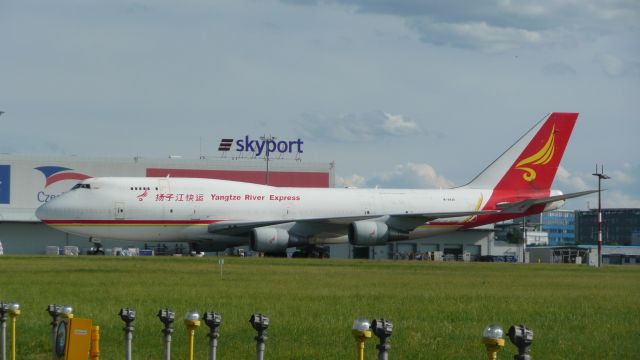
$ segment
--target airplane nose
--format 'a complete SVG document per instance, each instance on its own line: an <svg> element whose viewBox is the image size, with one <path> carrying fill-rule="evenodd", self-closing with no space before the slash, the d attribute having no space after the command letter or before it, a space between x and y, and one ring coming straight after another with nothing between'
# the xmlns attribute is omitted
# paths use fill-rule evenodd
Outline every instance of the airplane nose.
<svg viewBox="0 0 640 360"><path fill-rule="evenodd" d="M49 214L48 207L48 203L45 203L43 204L37 208L35 213L36 217L42 221L42 220L46 220L48 217L48 212Z"/></svg>

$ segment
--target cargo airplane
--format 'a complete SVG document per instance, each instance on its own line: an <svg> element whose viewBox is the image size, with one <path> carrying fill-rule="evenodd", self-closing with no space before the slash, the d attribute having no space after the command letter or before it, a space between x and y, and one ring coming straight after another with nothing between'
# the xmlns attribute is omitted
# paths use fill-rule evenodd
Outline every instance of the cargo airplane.
<svg viewBox="0 0 640 360"><path fill-rule="evenodd" d="M497 222L556 209L562 206L565 200L595 192L590 191L568 194L550 188L576 121L578 113L555 113L546 116L469 183L452 189L403 189L307 188L275 187L257 184L212 179L131 177L101 177L82 180L69 191L39 207L36 216L49 226L69 233L90 237L145 241L186 241L199 250L216 251L230 247L249 244L254 251L272 253L283 252L288 248L347 242L361 246L383 245L389 242L420 238Z"/></svg>

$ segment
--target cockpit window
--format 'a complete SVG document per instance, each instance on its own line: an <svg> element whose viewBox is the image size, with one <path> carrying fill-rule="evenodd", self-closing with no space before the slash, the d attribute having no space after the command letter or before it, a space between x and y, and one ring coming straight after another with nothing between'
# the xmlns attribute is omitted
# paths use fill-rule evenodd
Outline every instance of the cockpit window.
<svg viewBox="0 0 640 360"><path fill-rule="evenodd" d="M80 188L85 189L89 189L91 188L90 184L87 184L79 183L75 185L70 189L73 190Z"/></svg>

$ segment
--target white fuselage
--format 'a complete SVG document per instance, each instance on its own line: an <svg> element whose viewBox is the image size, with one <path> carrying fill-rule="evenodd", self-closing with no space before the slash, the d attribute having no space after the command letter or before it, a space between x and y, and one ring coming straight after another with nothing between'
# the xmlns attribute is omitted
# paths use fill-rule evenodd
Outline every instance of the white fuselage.
<svg viewBox="0 0 640 360"><path fill-rule="evenodd" d="M282 188L246 183L219 180L182 178L124 178L99 178L89 179L38 209L37 216L50 225L63 231L85 236L144 241L188 241L217 239L208 230L208 225L222 221L258 221L345 218L345 225L350 222L349 217L374 217L378 215L476 211L482 208L491 195L491 190L464 189L430 190L327 188ZM411 237L416 238L458 229L474 221L474 217L448 218L433 225L427 223L412 232ZM346 242L345 231L328 232L313 238L309 242ZM285 223L278 226L285 227L290 226Z"/></svg>

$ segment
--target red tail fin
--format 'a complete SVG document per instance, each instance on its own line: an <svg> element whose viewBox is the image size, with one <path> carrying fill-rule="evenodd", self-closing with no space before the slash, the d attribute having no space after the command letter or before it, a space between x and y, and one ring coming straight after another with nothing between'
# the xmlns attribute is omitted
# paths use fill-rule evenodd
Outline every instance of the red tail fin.
<svg viewBox="0 0 640 360"><path fill-rule="evenodd" d="M547 119L524 150L496 186L494 190L543 190L550 189L574 126L578 116L578 113L552 113Z"/></svg>
<svg viewBox="0 0 640 360"><path fill-rule="evenodd" d="M500 190L533 191L548 190L551 186L579 113L553 113L537 124L522 137L499 158L465 187Z"/></svg>

